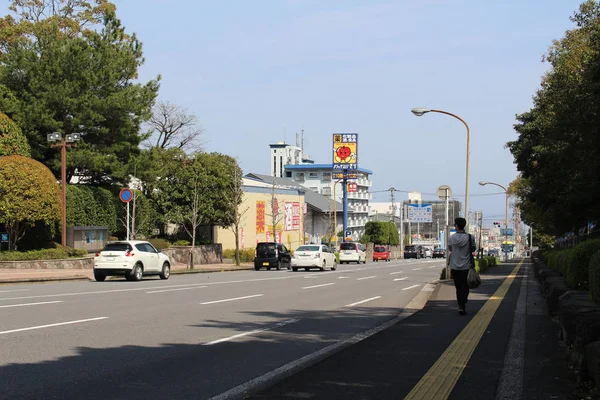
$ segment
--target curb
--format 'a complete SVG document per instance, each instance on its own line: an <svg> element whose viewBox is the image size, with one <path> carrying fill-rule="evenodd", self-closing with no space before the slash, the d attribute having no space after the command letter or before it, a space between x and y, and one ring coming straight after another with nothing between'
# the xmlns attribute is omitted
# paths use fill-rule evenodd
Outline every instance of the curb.
<svg viewBox="0 0 600 400"><path fill-rule="evenodd" d="M254 270L254 267L229 268L225 267L225 268L204 269L204 270L197 269L185 270L171 270L171 275L196 274L199 273L224 272L232 272L239 271Z"/></svg>
<svg viewBox="0 0 600 400"><path fill-rule="evenodd" d="M438 287L439 279L437 279L425 284L416 296L403 308L399 315L375 327L346 339L328 346L320 350L293 361L269 372L226 391L207 400L223 400L242 399L255 394L315 364L396 324L423 309L436 288Z"/></svg>

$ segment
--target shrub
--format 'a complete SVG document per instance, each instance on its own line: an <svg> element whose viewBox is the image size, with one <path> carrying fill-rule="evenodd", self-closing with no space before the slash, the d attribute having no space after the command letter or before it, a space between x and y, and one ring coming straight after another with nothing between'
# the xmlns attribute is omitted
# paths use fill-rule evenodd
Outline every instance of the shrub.
<svg viewBox="0 0 600 400"><path fill-rule="evenodd" d="M488 267L494 266L498 265L498 259L497 257L489 256L488 257L484 257L484 258L487 262Z"/></svg>
<svg viewBox="0 0 600 400"><path fill-rule="evenodd" d="M0 252L0 261L23 261L42 260L65 259L72 257L80 258L88 255L87 251L80 249L74 249L63 246L50 249L32 250L23 252L15 251Z"/></svg>
<svg viewBox="0 0 600 400"><path fill-rule="evenodd" d="M600 250L600 240L588 240L590 241L583 242L577 245L573 250L572 256L570 258L570 264L565 277L566 282L569 287L580 290L587 290L589 282L589 269L590 261L593 255Z"/></svg>
<svg viewBox="0 0 600 400"><path fill-rule="evenodd" d="M240 249L240 262L246 263L249 262L253 262L254 260L254 255L255 251L252 247L252 249ZM223 258L231 259L235 261L235 249L227 249L223 250Z"/></svg>
<svg viewBox="0 0 600 400"><path fill-rule="evenodd" d="M170 243L167 240L159 238L152 238L154 239L149 239L148 242L152 244L155 248L164 249L166 249L170 247Z"/></svg>
<svg viewBox="0 0 600 400"><path fill-rule="evenodd" d="M600 251L597 251L590 260L589 267L589 287L591 298L595 301L600 301Z"/></svg>
<svg viewBox="0 0 600 400"><path fill-rule="evenodd" d="M182 240L177 240L171 245L176 246L190 246L191 244L192 243L188 240L186 240L180 239Z"/></svg>
<svg viewBox="0 0 600 400"><path fill-rule="evenodd" d="M476 271L480 273L485 271L488 267L488 262L486 258L482 258L480 259L475 259L475 267Z"/></svg>
<svg viewBox="0 0 600 400"><path fill-rule="evenodd" d="M25 136L18 125L3 113L0 112L0 156L5 156L18 155L26 157L31 157L31 149Z"/></svg>

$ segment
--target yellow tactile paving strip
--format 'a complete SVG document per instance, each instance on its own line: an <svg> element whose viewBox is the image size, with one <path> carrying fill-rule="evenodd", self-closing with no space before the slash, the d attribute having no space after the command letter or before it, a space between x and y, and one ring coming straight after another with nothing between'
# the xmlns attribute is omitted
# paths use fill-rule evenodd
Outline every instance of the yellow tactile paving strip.
<svg viewBox="0 0 600 400"><path fill-rule="evenodd" d="M407 400L444 400L448 398L476 348L479 343L491 320L511 286L521 266L521 261L503 282L500 286L441 356L405 398Z"/></svg>

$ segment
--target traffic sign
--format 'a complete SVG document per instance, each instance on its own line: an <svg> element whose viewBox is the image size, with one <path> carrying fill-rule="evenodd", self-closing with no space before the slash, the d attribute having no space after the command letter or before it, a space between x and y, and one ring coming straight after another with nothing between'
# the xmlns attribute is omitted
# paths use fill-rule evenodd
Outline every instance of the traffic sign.
<svg viewBox="0 0 600 400"><path fill-rule="evenodd" d="M446 199L451 197L452 195L451 188L447 185L440 185L437 190L437 194L440 200L446 200Z"/></svg>
<svg viewBox="0 0 600 400"><path fill-rule="evenodd" d="M5 243L9 241L9 235L10 234L2 232L4 233L0 233L0 242Z"/></svg>
<svg viewBox="0 0 600 400"><path fill-rule="evenodd" d="M352 182L347 184L347 191L350 193L354 193L358 192L358 184L356 183L352 183Z"/></svg>
<svg viewBox="0 0 600 400"><path fill-rule="evenodd" d="M130 202L133 198L133 192L128 188L124 188L120 191L119 196L119 197L121 201L126 203Z"/></svg>
<svg viewBox="0 0 600 400"><path fill-rule="evenodd" d="M346 231L346 236L348 237L352 235L352 232L349 230Z"/></svg>
<svg viewBox="0 0 600 400"><path fill-rule="evenodd" d="M432 204L408 204L408 218L410 222L428 223L432 222Z"/></svg>

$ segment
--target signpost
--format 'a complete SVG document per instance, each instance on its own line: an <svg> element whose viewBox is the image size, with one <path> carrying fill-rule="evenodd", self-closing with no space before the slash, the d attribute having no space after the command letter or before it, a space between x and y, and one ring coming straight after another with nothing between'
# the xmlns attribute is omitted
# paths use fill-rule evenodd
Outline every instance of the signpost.
<svg viewBox="0 0 600 400"><path fill-rule="evenodd" d="M129 203L133 198L133 193L131 189L127 188L123 188L119 193L119 197L122 202L126 203L126 240L130 240L130 212Z"/></svg>
<svg viewBox="0 0 600 400"><path fill-rule="evenodd" d="M432 223L432 204L408 204L408 218L411 222L424 223Z"/></svg>
<svg viewBox="0 0 600 400"><path fill-rule="evenodd" d="M358 184L352 182L347 184L347 189L349 193L356 193L358 190Z"/></svg>
<svg viewBox="0 0 600 400"><path fill-rule="evenodd" d="M2 243L8 243L9 241L9 234L5 232L1 232L0 235L0 249L1 251Z"/></svg>
<svg viewBox="0 0 600 400"><path fill-rule="evenodd" d="M352 173L357 174L358 166L357 147L358 137L358 133L335 133L333 136L333 155L332 153L334 175L341 173L342 175L343 199L343 230L345 234L348 229L348 179L350 179L349 174Z"/></svg>
<svg viewBox="0 0 600 400"><path fill-rule="evenodd" d="M440 185L437 190L437 194L439 199L445 201L445 219L446 221L444 231L445 259L446 257L446 279L450 279L449 255L448 244L450 234L449 231L449 199L452 195L451 188L447 185Z"/></svg>

